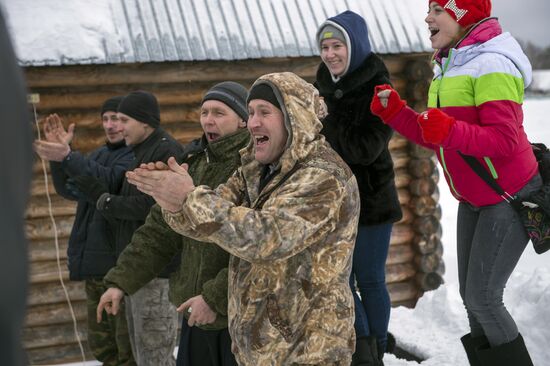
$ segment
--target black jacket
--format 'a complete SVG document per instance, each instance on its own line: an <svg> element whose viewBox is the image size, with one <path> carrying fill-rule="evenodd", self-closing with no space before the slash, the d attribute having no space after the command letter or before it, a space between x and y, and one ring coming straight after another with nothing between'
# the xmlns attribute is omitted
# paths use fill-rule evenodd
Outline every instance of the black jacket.
<svg viewBox="0 0 550 366"><path fill-rule="evenodd" d="M62 162L51 162L51 172L54 185L58 194L67 199L78 201L74 224L70 235L67 253L69 271L71 280L79 280L95 278L100 280L116 263L114 228L95 208L95 204L77 191L71 183L71 178L82 175L95 177L109 187L110 192L118 192L125 172L133 159L132 151L122 142L118 144L107 144L94 151L87 157L73 150Z"/></svg>
<svg viewBox="0 0 550 366"><path fill-rule="evenodd" d="M132 236L136 229L144 224L151 208L155 202L152 197L139 191L135 186L130 184L125 177L118 195L110 195L109 201L101 212L108 218L116 220L117 227L116 236L116 251L117 257L131 241ZM160 127L159 127L145 140L141 143L133 147L135 158L127 170L133 170L143 163L154 162L158 161L167 162L169 157L180 157L182 152L182 145ZM179 267L179 257L177 254L171 263L166 268L159 277L168 278L171 272Z"/></svg>
<svg viewBox="0 0 550 366"><path fill-rule="evenodd" d="M379 57L371 53L359 68L341 78L338 82L334 83L326 66L322 62L317 72L316 86L328 107L328 115L323 121L323 128L321 132L332 146L350 167L356 177L359 186L361 203L360 225L373 225L397 222L402 216L394 180L393 162L387 145L392 135L392 129L371 113L370 107L375 85L390 83L387 69Z"/></svg>

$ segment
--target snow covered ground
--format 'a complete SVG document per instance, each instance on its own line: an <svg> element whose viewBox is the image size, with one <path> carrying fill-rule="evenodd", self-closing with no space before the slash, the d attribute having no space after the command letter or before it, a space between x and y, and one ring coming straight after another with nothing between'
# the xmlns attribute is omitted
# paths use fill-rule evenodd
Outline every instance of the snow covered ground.
<svg viewBox="0 0 550 366"><path fill-rule="evenodd" d="M420 365L433 366L468 366L459 338L469 330L465 312L458 291L456 257L456 217L457 201L452 197L443 177L439 185L442 210L444 257L446 267L445 282L438 290L426 293L418 302L415 310L402 307L393 309L390 321L390 330L396 337L398 344L406 350L425 359ZM538 256L529 244L505 291L504 302L518 324L536 366L549 365L550 351L547 344L550 337L550 252ZM532 142L543 142L550 146L550 122L546 117L550 111L550 96L544 97L527 97L524 107L526 131ZM392 355L385 355L384 362L386 366L413 366L419 363L398 359ZM87 366L95 366L100 364L88 361ZM70 365L83 365L81 362Z"/></svg>

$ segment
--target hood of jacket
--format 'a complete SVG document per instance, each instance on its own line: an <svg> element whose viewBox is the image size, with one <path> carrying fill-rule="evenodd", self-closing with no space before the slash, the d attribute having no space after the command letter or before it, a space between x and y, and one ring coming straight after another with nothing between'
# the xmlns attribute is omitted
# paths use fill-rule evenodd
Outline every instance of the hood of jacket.
<svg viewBox="0 0 550 366"><path fill-rule="evenodd" d="M288 137L285 150L273 170L278 170L279 174L270 182L266 188L276 183L292 170L297 163L306 159L308 155L317 148L318 143L324 143L324 138L320 133L322 125L317 116L320 106L320 101L317 89L312 85L291 72L268 74L260 77L253 85L264 83L271 86L277 98L284 116ZM253 138L246 148L241 151L243 173L250 184L250 199L258 195L254 192L259 183L259 174L263 165L255 160Z"/></svg>
<svg viewBox="0 0 550 366"><path fill-rule="evenodd" d="M344 73L338 77L332 75L334 82L338 81L342 77L356 70L372 52L368 34L368 30L366 22L360 15L348 10L328 19L320 25L317 32L316 39L319 40L320 34L323 28L329 24L340 30L346 38L346 42L348 50L348 58L347 67Z"/></svg>
<svg viewBox="0 0 550 366"><path fill-rule="evenodd" d="M496 18L487 18L475 25L456 46L457 47L448 52L451 56L451 63L455 65L463 65L481 54L486 53L499 54L511 60L522 75L524 80L524 88L528 87L532 81L532 68L530 62L517 41L509 32L502 32L501 26ZM441 64L445 63L442 54L445 52L441 51L435 55L435 60Z"/></svg>

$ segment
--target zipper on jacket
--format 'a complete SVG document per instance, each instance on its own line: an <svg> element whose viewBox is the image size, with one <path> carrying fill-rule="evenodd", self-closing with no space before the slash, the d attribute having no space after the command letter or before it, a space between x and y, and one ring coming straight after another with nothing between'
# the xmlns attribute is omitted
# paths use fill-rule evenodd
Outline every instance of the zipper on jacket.
<svg viewBox="0 0 550 366"><path fill-rule="evenodd" d="M439 150L440 156L440 160L444 171L448 178L450 188L451 188L457 198L462 197L460 193L456 190L452 177L447 168L445 161L444 150L441 145ZM439 96L443 81L444 75L448 67L452 54L452 49L450 49L447 58L444 65L441 65L441 78L437 92L437 108L440 108L440 100Z"/></svg>
<svg viewBox="0 0 550 366"><path fill-rule="evenodd" d="M208 148L205 148L204 151L206 158L207 165L209 163L210 163L209 155L208 152Z"/></svg>
<svg viewBox="0 0 550 366"><path fill-rule="evenodd" d="M461 196L457 191L454 186L454 184L451 176L449 172L448 171L445 161L444 152L443 153L443 149L440 145L440 159L443 169L445 173L449 179L449 185L452 190L455 194L456 197L461 197Z"/></svg>

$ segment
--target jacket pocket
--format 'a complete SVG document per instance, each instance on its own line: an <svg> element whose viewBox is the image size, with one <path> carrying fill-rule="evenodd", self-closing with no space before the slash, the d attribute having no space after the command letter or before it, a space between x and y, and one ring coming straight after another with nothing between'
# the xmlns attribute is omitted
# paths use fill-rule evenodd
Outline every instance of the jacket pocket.
<svg viewBox="0 0 550 366"><path fill-rule="evenodd" d="M267 296L267 310L268 318L271 324L274 328L278 330L285 340L285 341L290 343L292 338L293 333L290 326L289 321L283 317L276 297L273 293Z"/></svg>

